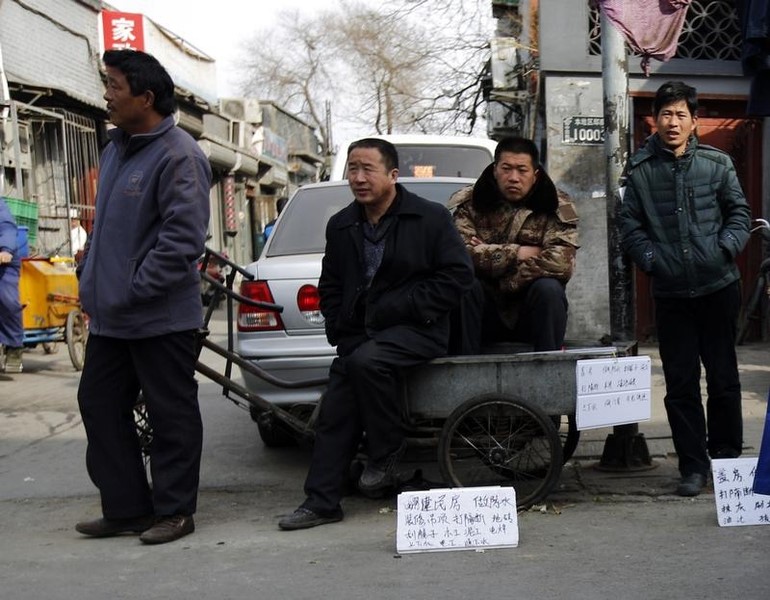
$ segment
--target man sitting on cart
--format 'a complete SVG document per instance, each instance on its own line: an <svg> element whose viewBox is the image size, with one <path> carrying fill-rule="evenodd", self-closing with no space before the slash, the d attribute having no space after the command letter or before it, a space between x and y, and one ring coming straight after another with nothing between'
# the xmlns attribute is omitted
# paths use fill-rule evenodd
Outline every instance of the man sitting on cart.
<svg viewBox="0 0 770 600"><path fill-rule="evenodd" d="M449 340L449 315L465 292L472 288L474 277L470 259L445 207L416 196L398 184L398 158L396 148L387 141L369 138L352 143L348 149L348 178L355 200L331 218L326 228L326 247L319 284L320 302L329 342L337 347L337 356L331 365L329 385L320 408L310 469L305 484L306 501L292 514L281 519L278 527L288 530L302 529L342 520L343 514L340 504L351 463L365 432L368 462L357 484L362 493L375 497L394 487L397 482L395 467L405 448L398 374L405 369L446 354Z"/></svg>
<svg viewBox="0 0 770 600"><path fill-rule="evenodd" d="M473 302L474 295L469 294L463 303L463 337L468 338L481 331L481 343L508 342L527 342L536 351L558 350L563 346L567 321L567 302L565 287L572 275L578 246L577 213L567 194L558 190L539 162L539 152L532 140L509 136L498 143L493 164L486 168L475 184L457 192L450 200L456 226L473 261L477 278L483 292L475 295L481 301Z"/></svg>

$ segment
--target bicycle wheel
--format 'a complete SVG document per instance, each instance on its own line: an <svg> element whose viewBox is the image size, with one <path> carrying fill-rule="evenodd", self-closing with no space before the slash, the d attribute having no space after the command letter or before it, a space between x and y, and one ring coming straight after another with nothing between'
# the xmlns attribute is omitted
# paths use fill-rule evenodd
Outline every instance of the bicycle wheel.
<svg viewBox="0 0 770 600"><path fill-rule="evenodd" d="M765 275L760 274L756 281L748 300L742 309L739 318L736 340L736 345L742 345L744 342L753 322L758 318L762 318L763 313L760 309L762 305L763 296L766 292L767 284Z"/></svg>
<svg viewBox="0 0 770 600"><path fill-rule="evenodd" d="M445 423L441 433L438 454L439 467L445 480L456 486L512 485L516 491L517 508L526 508L545 498L558 481L563 463L561 439L551 419L540 409L514 397L496 394L478 396L463 403L454 410Z"/></svg>
<svg viewBox="0 0 770 600"><path fill-rule="evenodd" d="M551 419L557 429L561 441L562 449L562 458L564 465L573 456L580 438L580 432L577 428L576 422L576 418L574 414L569 415L551 416Z"/></svg>

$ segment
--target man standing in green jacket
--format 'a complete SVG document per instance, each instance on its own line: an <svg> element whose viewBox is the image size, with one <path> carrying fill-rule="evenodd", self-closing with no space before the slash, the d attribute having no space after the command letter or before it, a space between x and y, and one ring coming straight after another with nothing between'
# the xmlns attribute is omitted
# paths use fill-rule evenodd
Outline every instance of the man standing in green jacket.
<svg viewBox="0 0 770 600"><path fill-rule="evenodd" d="M697 496L706 484L711 458L735 458L742 453L741 391L735 349L736 323L741 301L740 275L734 260L749 238L750 211L729 156L715 148L699 144L697 137L697 90L681 82L669 82L658 88L653 105L657 131L629 161L626 171L626 185L619 223L623 248L640 269L651 277L656 310L656 328L666 384L665 404L682 478L676 492L683 496ZM703 409L700 386L701 360L707 374L707 413Z"/></svg>

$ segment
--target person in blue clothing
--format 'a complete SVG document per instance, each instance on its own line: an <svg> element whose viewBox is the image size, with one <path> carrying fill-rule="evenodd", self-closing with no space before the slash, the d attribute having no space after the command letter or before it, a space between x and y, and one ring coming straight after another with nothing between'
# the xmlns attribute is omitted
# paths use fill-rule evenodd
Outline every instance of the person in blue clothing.
<svg viewBox="0 0 770 600"><path fill-rule="evenodd" d="M4 369L6 373L22 373L23 334L22 315L22 308L19 298L20 257L17 248L17 224L5 201L0 197L0 345L5 346L5 364Z"/></svg>
<svg viewBox="0 0 770 600"><path fill-rule="evenodd" d="M274 218L265 225L263 234L264 236L264 241L266 242L272 232L275 224L283 209L288 201L288 197L281 197L276 200L276 217Z"/></svg>
<svg viewBox="0 0 770 600"><path fill-rule="evenodd" d="M195 379L196 331L203 323L197 258L203 253L209 217L210 165L193 138L174 124L174 83L164 68L153 56L139 51L109 50L102 55L106 73L105 100L110 121L115 125L101 159L93 228L78 268L81 305L90 318L90 331L78 394L79 405L88 440L86 459L88 473L100 492L103 518L77 523L76 531L92 537L107 537L125 533L140 533L140 541L150 544L170 542L194 531L202 441L202 426ZM132 412L141 389L153 431L151 466L152 489L148 483Z"/></svg>

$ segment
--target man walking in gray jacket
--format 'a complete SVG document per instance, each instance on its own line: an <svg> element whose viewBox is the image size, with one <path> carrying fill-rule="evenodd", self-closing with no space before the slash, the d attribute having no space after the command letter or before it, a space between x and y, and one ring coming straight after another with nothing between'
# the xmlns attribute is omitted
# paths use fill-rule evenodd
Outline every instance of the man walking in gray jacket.
<svg viewBox="0 0 770 600"><path fill-rule="evenodd" d="M176 126L172 115L176 107L173 81L157 59L140 51L111 50L104 53L107 86L105 97L109 119L117 127L109 132L111 140L101 159L94 226L79 267L81 304L90 318L90 333L77 397L88 439L86 461L89 475L101 494L103 518L77 523L76 530L91 537L106 537L126 533L141 533L140 541L150 544L170 542L194 531L202 440L202 427L194 375L196 357L196 330L203 325L197 258L203 253L209 215L210 165L194 139ZM151 462L152 490L148 484L132 412L141 389L153 431Z"/></svg>
<svg viewBox="0 0 770 600"><path fill-rule="evenodd" d="M622 246L639 268L651 277L656 311L656 326L667 391L665 404L682 478L676 492L683 496L697 496L706 484L710 458L734 458L742 452L741 391L735 349L736 323L741 301L740 275L734 260L749 238L750 212L730 157L716 148L700 145L695 134L698 120L696 89L681 82L669 82L658 88L653 107L658 130L627 163L626 188L620 215ZM701 360L707 374L707 415L703 409L700 387Z"/></svg>

